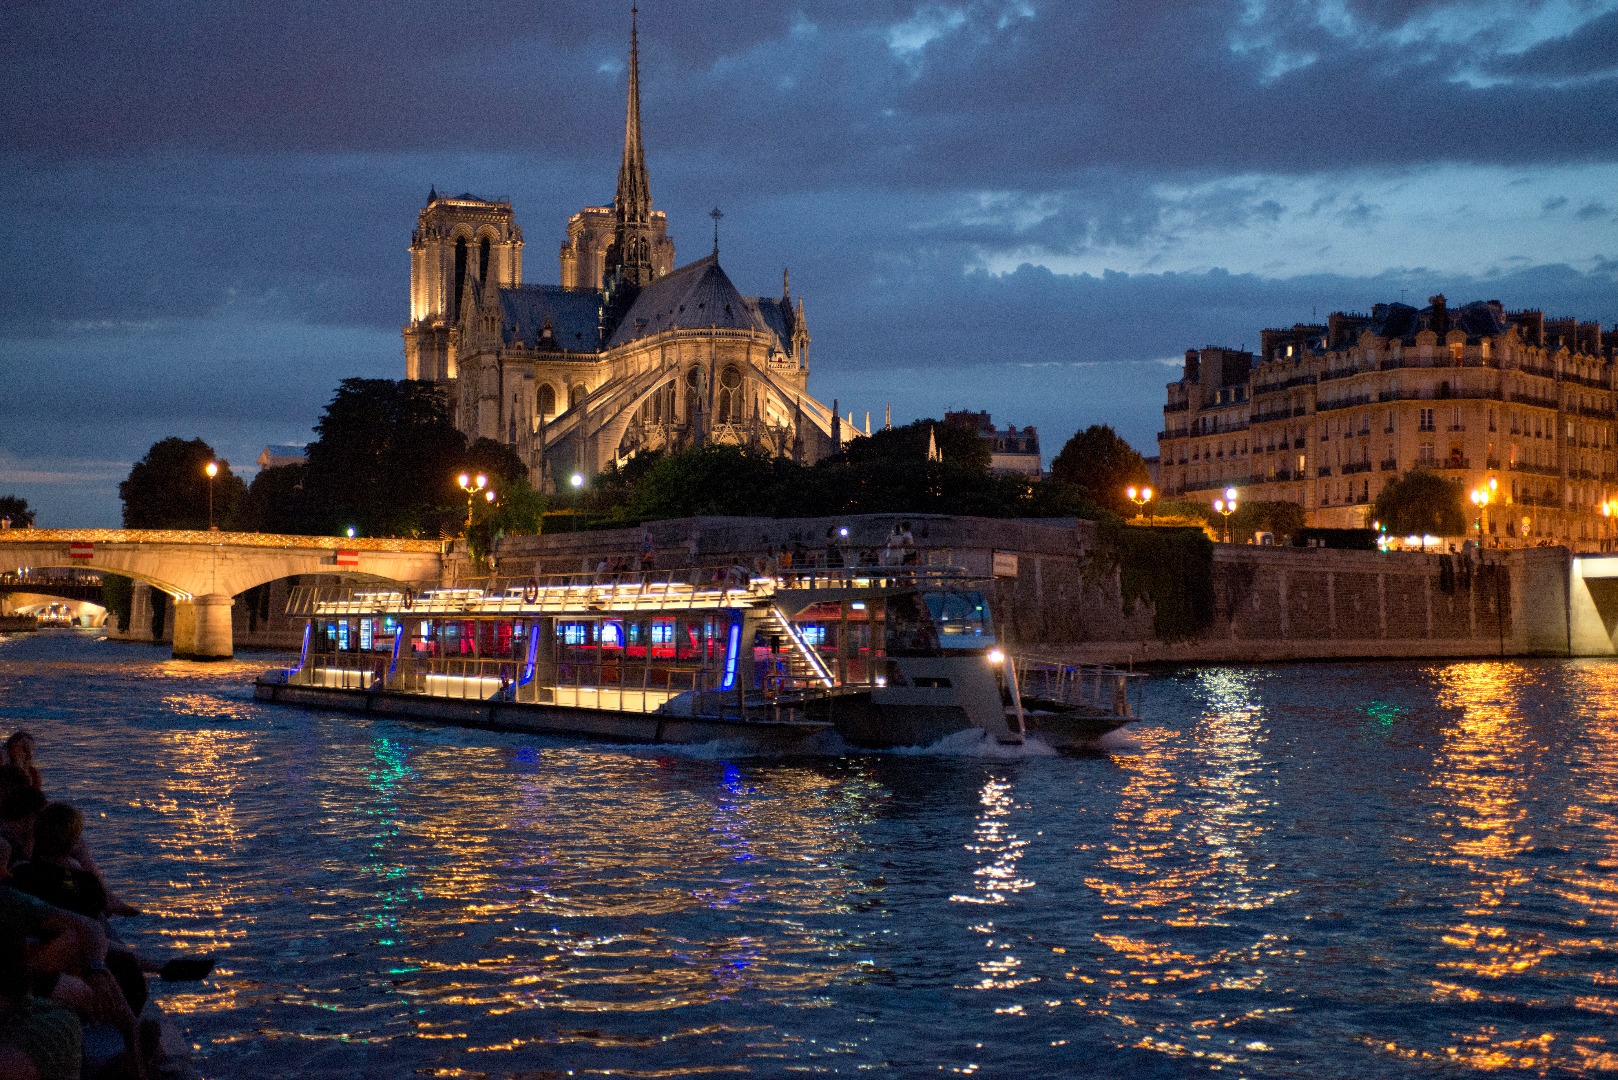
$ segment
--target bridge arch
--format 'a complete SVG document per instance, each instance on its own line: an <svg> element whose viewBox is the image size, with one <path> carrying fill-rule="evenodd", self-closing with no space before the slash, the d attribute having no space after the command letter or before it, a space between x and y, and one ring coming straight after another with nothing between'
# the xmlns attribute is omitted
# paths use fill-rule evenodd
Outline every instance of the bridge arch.
<svg viewBox="0 0 1618 1080"><path fill-rule="evenodd" d="M236 596L256 586L285 577L320 574L367 578L398 585L436 581L442 570L443 545L435 541L303 537L182 530L28 530L0 532L0 570L27 567L89 569L142 582L175 599L174 651L177 658L228 658L232 652L231 610Z"/></svg>

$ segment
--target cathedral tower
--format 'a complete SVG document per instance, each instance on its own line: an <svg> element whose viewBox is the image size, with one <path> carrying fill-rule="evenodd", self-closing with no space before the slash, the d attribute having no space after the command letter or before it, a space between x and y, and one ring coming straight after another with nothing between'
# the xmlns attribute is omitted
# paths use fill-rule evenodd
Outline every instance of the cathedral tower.
<svg viewBox="0 0 1618 1080"><path fill-rule="evenodd" d="M457 331L460 303L468 281L499 286L520 285L522 237L509 202L484 200L468 193L452 198L430 191L411 241L411 316L404 330L407 378L443 382L457 378Z"/></svg>

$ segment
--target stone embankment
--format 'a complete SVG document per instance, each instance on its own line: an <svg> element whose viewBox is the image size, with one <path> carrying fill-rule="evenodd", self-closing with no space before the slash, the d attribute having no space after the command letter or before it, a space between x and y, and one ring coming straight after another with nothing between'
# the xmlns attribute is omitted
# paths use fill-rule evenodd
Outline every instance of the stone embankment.
<svg viewBox="0 0 1618 1080"><path fill-rule="evenodd" d="M496 552L495 569L506 578L594 571L601 559L636 561L649 533L657 566L777 565L786 552L824 563L829 529L850 565L879 550L896 522L909 520L925 563L958 566L992 581L997 615L1017 651L1055 661L1093 663L1212 663L1365 658L1449 658L1550 655L1613 655L1612 629L1618 621L1618 578L1592 577L1566 549L1550 548L1466 556L1215 545L1211 571L1211 622L1186 640L1165 641L1155 633L1151 601L1123 602L1119 568L1092 523L1069 519L1013 520L917 515L871 515L835 518L690 518L626 529L507 538ZM303 629L283 615L289 590L300 582L331 581L325 575L273 581L237 596L231 615L239 648L296 649ZM108 633L128 640L171 641L174 610L161 595L136 582L128 627ZM479 576L458 544L446 564L452 579Z"/></svg>
<svg viewBox="0 0 1618 1080"><path fill-rule="evenodd" d="M998 613L1018 651L1065 662L1201 663L1368 658L1447 658L1552 655L1611 655L1618 589L1608 598L1603 581L1583 581L1573 555L1561 548L1463 554L1391 553L1215 545L1212 570L1212 622L1187 640L1165 641L1156 636L1151 602L1124 603L1118 566L1108 561L1094 524L1070 519L1018 520L908 515L925 562L959 566L993 580ZM504 577L594 570L602 557L635 560L648 534L659 567L774 561L796 547L823 563L828 530L849 530L840 545L848 562L880 547L900 515L870 515L839 519L698 518L659 522L640 528L507 539L499 548L495 566ZM471 574L464 558L451 561L455 573Z"/></svg>

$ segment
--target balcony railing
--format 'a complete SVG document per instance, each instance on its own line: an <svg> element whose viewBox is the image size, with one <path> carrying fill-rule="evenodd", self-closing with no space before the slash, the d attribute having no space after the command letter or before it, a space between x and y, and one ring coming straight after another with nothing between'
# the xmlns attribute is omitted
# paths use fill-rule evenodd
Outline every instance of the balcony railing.
<svg viewBox="0 0 1618 1080"><path fill-rule="evenodd" d="M1385 459L1381 461L1379 466L1382 471L1397 471L1398 467L1397 458Z"/></svg>
<svg viewBox="0 0 1618 1080"><path fill-rule="evenodd" d="M1295 376L1287 380L1254 386L1254 395L1278 392L1304 385L1313 385L1317 380L1313 374Z"/></svg>
<svg viewBox="0 0 1618 1080"><path fill-rule="evenodd" d="M1352 474L1370 472L1372 469L1371 461L1365 461L1345 464L1341 468L1341 473L1346 476Z"/></svg>

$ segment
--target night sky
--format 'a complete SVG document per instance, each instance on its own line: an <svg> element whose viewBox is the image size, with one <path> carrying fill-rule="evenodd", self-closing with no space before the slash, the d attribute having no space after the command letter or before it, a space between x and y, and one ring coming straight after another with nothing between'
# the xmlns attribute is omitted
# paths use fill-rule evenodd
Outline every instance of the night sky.
<svg viewBox="0 0 1618 1080"><path fill-rule="evenodd" d="M703 256L711 244L709 208L723 208L721 262L744 293L778 294L783 266L807 304L815 395L879 422L886 401L898 422L957 406L991 410L997 423L1038 424L1047 461L1077 427L1106 421L1151 454L1166 383L1189 346L1256 346L1259 329L1434 293L1618 322L1618 0L1245 0L1241 2L643 2L640 26L645 138L655 206L668 211L679 263ZM623 131L628 3L169 3L7 4L0 128L6 210L0 230L1 493L26 496L43 526L117 524L117 483L154 440L169 435L205 438L245 473L266 442L302 442L342 377L402 377L410 233L429 188L512 199L525 236L525 281L554 282L567 216L612 198Z"/></svg>

